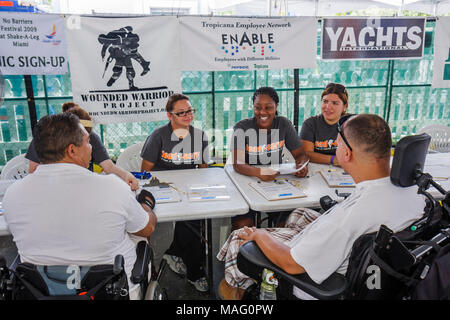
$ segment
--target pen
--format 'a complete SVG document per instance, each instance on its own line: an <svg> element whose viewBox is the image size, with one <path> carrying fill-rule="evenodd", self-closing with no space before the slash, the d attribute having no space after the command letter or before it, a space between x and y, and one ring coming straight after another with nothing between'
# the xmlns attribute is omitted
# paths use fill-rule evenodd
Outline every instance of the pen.
<svg viewBox="0 0 450 320"><path fill-rule="evenodd" d="M306 167L306 166L309 162L309 160L307 160L301 167L296 170L299 171Z"/></svg>
<svg viewBox="0 0 450 320"><path fill-rule="evenodd" d="M170 187L179 192L183 194L185 193L179 190L179 189L174 186L170 184L169 185Z"/></svg>

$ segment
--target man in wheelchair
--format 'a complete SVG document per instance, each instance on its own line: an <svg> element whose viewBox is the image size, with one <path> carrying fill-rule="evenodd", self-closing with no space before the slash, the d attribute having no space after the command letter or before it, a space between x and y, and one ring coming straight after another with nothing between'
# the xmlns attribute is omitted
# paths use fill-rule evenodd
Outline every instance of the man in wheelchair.
<svg viewBox="0 0 450 320"><path fill-rule="evenodd" d="M342 275L346 273L353 244L361 235L376 232L382 224L395 232L402 230L423 216L425 204L425 196L417 194L417 187L402 188L393 184L390 179L390 151L392 143L390 129L387 123L379 116L370 114L354 115L348 119L342 118L339 123L338 147L336 153L339 163L354 179L356 187L352 195L315 219L318 214L307 209L295 211L308 215L307 219L300 218L295 220L300 222L300 226L290 225L294 232L278 237L278 229L264 229L246 228L234 231L219 253L217 258L225 260L225 279L219 284L219 296L223 299L243 298L245 290L255 282L244 273L254 275L250 272L242 272L238 269L237 258L240 246L246 247L250 241L256 244L269 263L288 276L306 274L313 284L326 286L329 277L336 273ZM293 293L297 298L306 299L314 298L306 291L294 286Z"/></svg>
<svg viewBox="0 0 450 320"><path fill-rule="evenodd" d="M109 298L117 295L137 299L143 296L138 282L146 281L140 271L145 271L151 258L147 243L135 244L140 240L147 240L153 232L156 224L156 217L152 210L154 206L154 199L150 193L139 195L137 200L126 184L114 175L98 175L87 170L91 157L91 147L88 134L75 115L68 113L44 116L34 128L34 140L41 164L34 173L15 183L7 190L3 200L4 215L22 262L14 272L20 288L15 288L16 298L27 298L44 299L53 292L52 285L59 283L64 287L81 287L85 286L86 290L74 290L76 294L86 295L90 298L98 298L96 285L109 285ZM0 272L3 272L4 280L0 285L0 290L9 285L6 267L0 265ZM21 296L20 287L29 289L27 294ZM98 283L92 282L100 277L105 279ZM91 268L78 268L78 266L96 266ZM143 259L137 261L137 254Z"/></svg>

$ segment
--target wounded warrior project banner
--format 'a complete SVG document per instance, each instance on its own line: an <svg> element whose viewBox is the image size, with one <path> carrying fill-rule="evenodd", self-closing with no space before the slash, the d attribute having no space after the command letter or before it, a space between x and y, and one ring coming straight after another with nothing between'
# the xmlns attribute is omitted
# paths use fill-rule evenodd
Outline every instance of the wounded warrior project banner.
<svg viewBox="0 0 450 320"><path fill-rule="evenodd" d="M180 17L180 32L183 70L224 71L249 70L283 69L288 68L315 68L317 47L317 19L313 17L305 17L273 19L261 18L199 17Z"/></svg>
<svg viewBox="0 0 450 320"><path fill-rule="evenodd" d="M322 30L322 38L321 53L322 59L339 59L343 60L358 59L395 59L418 58L423 57L425 29L425 18L379 18L370 17L368 18L340 18L324 19Z"/></svg>
<svg viewBox="0 0 450 320"><path fill-rule="evenodd" d="M66 43L64 24L64 19L57 15L1 12L0 15L0 69L2 74L7 75L31 75L54 74L63 74L68 73Z"/></svg>
<svg viewBox="0 0 450 320"><path fill-rule="evenodd" d="M175 17L113 18L96 18L67 16L67 28L68 48L74 101L87 110L96 123L112 123L158 121L167 119L165 108L168 97L175 92L181 92L181 77L178 46L178 25Z"/></svg>
<svg viewBox="0 0 450 320"><path fill-rule="evenodd" d="M450 88L450 17L438 17L436 20L436 24L434 42L434 50L433 73L432 88Z"/></svg>

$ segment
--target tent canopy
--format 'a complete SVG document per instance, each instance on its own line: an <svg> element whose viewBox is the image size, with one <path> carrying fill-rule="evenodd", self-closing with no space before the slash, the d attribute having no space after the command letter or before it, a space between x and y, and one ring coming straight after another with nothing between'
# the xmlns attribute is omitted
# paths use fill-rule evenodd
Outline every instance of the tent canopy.
<svg viewBox="0 0 450 320"><path fill-rule="evenodd" d="M450 13L450 0L380 0L376 1L368 0L230 0L217 0L213 1L209 1L209 8L216 14L230 12L234 15L246 15L250 16L265 15L282 15L305 16L329 16L359 10L395 9L400 16L402 10L416 11L422 13L433 15L444 15Z"/></svg>

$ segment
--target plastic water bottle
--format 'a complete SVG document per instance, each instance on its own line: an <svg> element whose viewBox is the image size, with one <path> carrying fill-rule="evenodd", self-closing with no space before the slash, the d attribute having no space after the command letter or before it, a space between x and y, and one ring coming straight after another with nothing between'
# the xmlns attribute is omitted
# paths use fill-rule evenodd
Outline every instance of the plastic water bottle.
<svg viewBox="0 0 450 320"><path fill-rule="evenodd" d="M260 289L260 300L276 300L276 288L278 285L278 280L274 277L274 273L270 270L264 268L262 276L262 281Z"/></svg>

